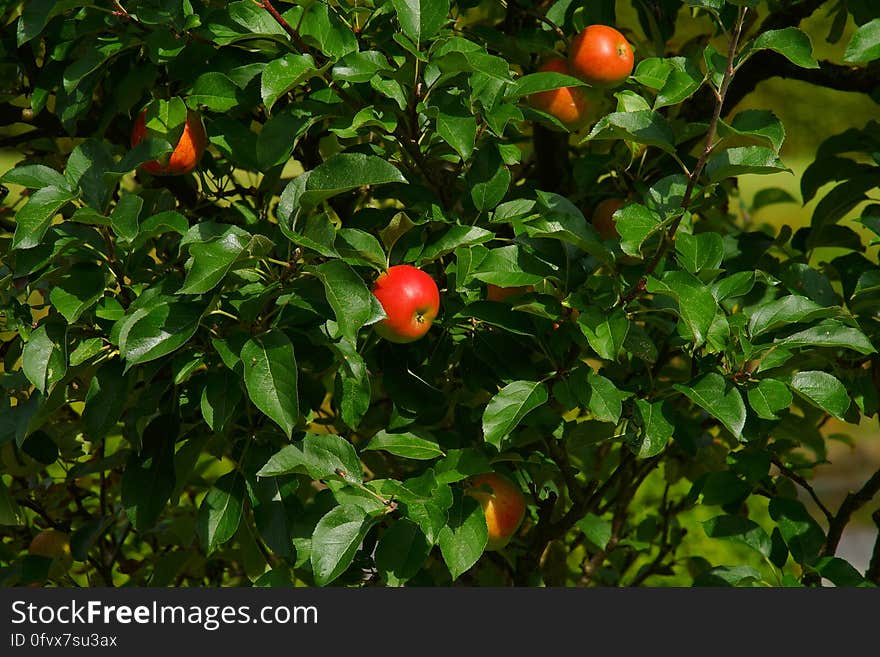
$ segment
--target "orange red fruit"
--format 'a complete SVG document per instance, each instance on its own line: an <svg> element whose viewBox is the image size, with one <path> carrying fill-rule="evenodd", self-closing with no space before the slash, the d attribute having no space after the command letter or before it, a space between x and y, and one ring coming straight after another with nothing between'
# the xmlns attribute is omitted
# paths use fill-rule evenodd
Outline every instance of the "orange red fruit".
<svg viewBox="0 0 880 657"><path fill-rule="evenodd" d="M588 25L572 41L569 51L568 64L573 75L594 86L607 88L619 86L632 74L634 63L634 53L631 45L619 31L612 27L604 25Z"/></svg>
<svg viewBox="0 0 880 657"><path fill-rule="evenodd" d="M381 304L387 317L376 324L375 329L378 335L389 341L397 343L408 343L419 339L427 333L439 311L440 301L439 290L433 278L425 272L412 265L394 265L377 278L373 285L372 291Z"/></svg>
<svg viewBox="0 0 880 657"><path fill-rule="evenodd" d="M499 550L505 547L522 522L526 508L525 498L520 490L512 481L497 473L491 472L471 477L466 492L480 503L485 515L488 532L487 550Z"/></svg>
<svg viewBox="0 0 880 657"><path fill-rule="evenodd" d="M181 175L191 172L198 164L207 146L208 141L206 131L200 116L192 110L188 110L184 130L177 144L167 161L160 161L156 160L143 163L140 168L153 175ZM139 114L134 126L131 137L131 147L135 146L147 136L146 109Z"/></svg>
<svg viewBox="0 0 880 657"><path fill-rule="evenodd" d="M589 108L589 103L583 91L577 87L563 87L533 94L530 98L530 103L534 108L552 115L558 119L569 128L575 128L583 123ZM568 62L565 58L557 56L547 60L539 67L538 72L555 72L571 75Z"/></svg>
<svg viewBox="0 0 880 657"><path fill-rule="evenodd" d="M625 204L625 200L621 198L611 197L600 201L596 206L592 215L591 222L604 240L620 238L616 226L613 217L614 213Z"/></svg>

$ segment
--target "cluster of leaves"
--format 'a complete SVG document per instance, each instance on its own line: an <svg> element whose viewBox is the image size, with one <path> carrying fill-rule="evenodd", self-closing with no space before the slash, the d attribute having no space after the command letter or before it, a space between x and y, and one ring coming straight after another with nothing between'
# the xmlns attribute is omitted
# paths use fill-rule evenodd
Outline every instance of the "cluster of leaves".
<svg viewBox="0 0 880 657"><path fill-rule="evenodd" d="M0 53L2 115L31 124L0 141L18 146L25 158L1 180L23 192L4 206L0 298L2 312L0 523L12 530L0 546L2 583L180 584L660 584L673 573L697 584L863 584L875 580L834 555L852 511L872 498L875 481L819 522L797 495L827 451L822 426L830 417L853 424L878 414L880 269L869 250L880 234L880 205L864 205L877 184L880 125L855 128L826 142L803 179L804 203L833 181L805 230L750 229L730 207L737 175L786 171L779 157L785 129L770 109L726 115L721 104L739 69L758 52L773 51L800 68L818 69L808 36L797 28L798 7L822 3L748 0L633 1L639 24L622 29L636 47L637 66L625 86L596 93L609 109L577 135L525 102L529 94L574 83L567 75L534 72L542 59L591 22L616 25L616 2L447 0L95 2L31 0L6 9ZM384 315L369 286L379 271L403 262L431 273L441 288L442 310L427 337L406 346L381 341L371 328ZM134 117L151 97L180 100L203 116L211 144L196 173L154 178L136 168L171 148L155 138L128 147ZM528 496L527 517L507 549L486 553L487 529L480 505L462 492L466 477L490 470L506 473ZM714 509L704 534L750 546L760 564L716 563L685 551L680 516L698 505ZM837 4L837 15L860 22L847 52L854 66L880 58L879 9L851 1ZM63 564L25 553L31 536L45 526L71 533L71 558ZM586 217L601 199L618 196L628 203L614 215L620 239L603 240ZM704 23L706 32L679 54L666 52L680 17ZM533 287L512 302L485 300L487 285ZM765 31L754 18L769 11L770 18L792 14L791 25ZM754 206L793 201L781 190L767 189ZM769 522L748 517L755 499L769 500ZM862 219L840 221L861 206Z"/></svg>

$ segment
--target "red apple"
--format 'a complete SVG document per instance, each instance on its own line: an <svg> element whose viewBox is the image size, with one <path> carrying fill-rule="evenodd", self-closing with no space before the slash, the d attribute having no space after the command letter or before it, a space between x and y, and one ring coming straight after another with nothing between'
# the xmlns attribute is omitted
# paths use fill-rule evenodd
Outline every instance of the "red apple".
<svg viewBox="0 0 880 657"><path fill-rule="evenodd" d="M529 98L533 107L554 116L571 129L575 129L585 123L588 113L589 105L586 95L579 87L564 87L536 93ZM538 68L538 72L556 72L571 75L566 58L556 56L547 60Z"/></svg>
<svg viewBox="0 0 880 657"><path fill-rule="evenodd" d="M620 238L616 226L613 217L614 213L625 204L625 200L617 197L611 197L600 201L595 208L592 217L592 223L599 233L604 240Z"/></svg>
<svg viewBox="0 0 880 657"><path fill-rule="evenodd" d="M522 522L526 508L524 496L518 487L505 476L492 472L471 476L466 493L480 502L486 519L488 534L487 550L499 550L505 547Z"/></svg>
<svg viewBox="0 0 880 657"><path fill-rule="evenodd" d="M172 175L181 175L194 171L207 147L208 140L204 125L198 113L188 109L184 130L174 150L164 163L157 160L143 163L140 168L149 173L157 176ZM147 108L139 114L132 131L131 138L131 147L137 146L148 135L146 124L146 118Z"/></svg>
<svg viewBox="0 0 880 657"><path fill-rule="evenodd" d="M631 75L634 64L634 53L631 45L621 33L612 27L604 25L589 25L576 36L571 45L569 56L570 70L575 76L596 87L611 88L619 86Z"/></svg>
<svg viewBox="0 0 880 657"><path fill-rule="evenodd" d="M373 286L372 291L381 304L387 317L376 324L376 332L383 338L394 343L410 343L426 335L439 311L440 301L439 290L434 280L425 272L410 265L394 265L378 277Z"/></svg>

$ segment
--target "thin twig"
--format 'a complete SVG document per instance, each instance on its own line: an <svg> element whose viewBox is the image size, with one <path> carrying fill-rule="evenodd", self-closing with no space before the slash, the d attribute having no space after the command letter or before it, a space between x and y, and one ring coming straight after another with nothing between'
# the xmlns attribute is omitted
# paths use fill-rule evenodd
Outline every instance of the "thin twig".
<svg viewBox="0 0 880 657"><path fill-rule="evenodd" d="M665 233L661 243L645 270L644 274L635 287L622 297L623 306L644 292L647 279L657 268L674 241L675 234L683 217L693 202L695 189L710 156L716 145L715 140L726 96L734 74L734 62L748 9L744 6L740 11L733 35L729 44L726 68L716 98L715 108L708 128L704 148L690 176L680 207L684 213L675 219Z"/></svg>
<svg viewBox="0 0 880 657"><path fill-rule="evenodd" d="M830 525L834 521L834 516L828 508L824 505L811 485L800 475L790 469L781 462L778 458L774 457L771 462L779 469L782 474L799 485L808 493L827 519Z"/></svg>
<svg viewBox="0 0 880 657"><path fill-rule="evenodd" d="M311 51L305 43L297 32L279 12L274 6L270 0L261 0L257 3L270 14L273 18L287 33L296 46L303 52Z"/></svg>

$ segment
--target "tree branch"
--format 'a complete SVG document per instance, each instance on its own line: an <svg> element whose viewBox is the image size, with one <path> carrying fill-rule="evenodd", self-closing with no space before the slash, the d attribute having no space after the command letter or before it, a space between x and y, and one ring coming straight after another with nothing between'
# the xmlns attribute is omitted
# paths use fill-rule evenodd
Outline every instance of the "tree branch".
<svg viewBox="0 0 880 657"><path fill-rule="evenodd" d="M773 458L772 462L780 471L784 476L790 479L802 487L811 497L817 506L823 513L830 524L833 523L834 517L828 508L824 505L811 485L800 475L796 473L783 464L778 458Z"/></svg>
<svg viewBox="0 0 880 657"><path fill-rule="evenodd" d="M727 62L722 80L717 91L715 107L707 131L704 148L688 179L688 183L680 207L686 212L692 203L695 189L701 175L715 146L715 140L719 123L727 94L734 76L734 63L748 10L744 7L740 9L736 25L728 47ZM622 305L625 305L644 292L647 279L656 269L673 243L675 235L684 214L677 217L665 232L661 243L637 284L622 297Z"/></svg>
<svg viewBox="0 0 880 657"><path fill-rule="evenodd" d="M868 570L866 572L866 579L880 585L880 508L872 514L872 518L878 531L873 550Z"/></svg>
<svg viewBox="0 0 880 657"><path fill-rule="evenodd" d="M261 0L258 4L270 14L273 18L287 33L296 46L303 52L311 52L311 49L305 43L297 32L279 12L274 6L270 0Z"/></svg>
<svg viewBox="0 0 880 657"><path fill-rule="evenodd" d="M867 482L857 492L848 494L840 506L830 525L826 539L821 554L825 556L834 556L845 528L854 513L870 501L880 490L880 470L877 470Z"/></svg>

